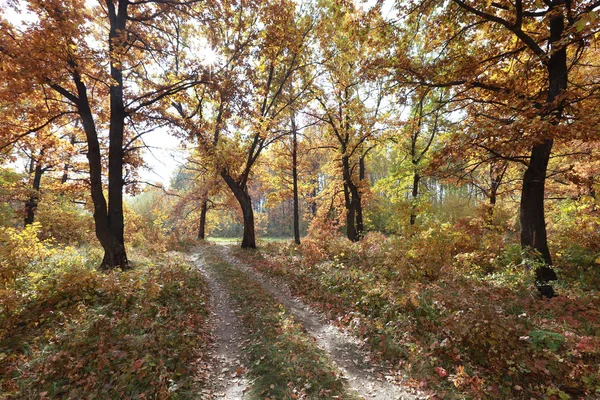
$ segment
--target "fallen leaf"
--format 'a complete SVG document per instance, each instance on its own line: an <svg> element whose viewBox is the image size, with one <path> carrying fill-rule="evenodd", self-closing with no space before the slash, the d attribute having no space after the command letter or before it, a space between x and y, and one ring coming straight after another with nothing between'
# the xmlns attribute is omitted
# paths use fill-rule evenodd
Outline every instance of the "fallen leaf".
<svg viewBox="0 0 600 400"><path fill-rule="evenodd" d="M438 375L440 378L444 378L449 375L448 374L446 370L444 368L440 367L435 367L434 370Z"/></svg>

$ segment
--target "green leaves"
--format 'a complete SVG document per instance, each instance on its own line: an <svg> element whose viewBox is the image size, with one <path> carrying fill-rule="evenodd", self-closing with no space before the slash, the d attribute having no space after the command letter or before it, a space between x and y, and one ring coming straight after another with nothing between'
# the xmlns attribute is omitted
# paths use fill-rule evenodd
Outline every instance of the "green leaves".
<svg viewBox="0 0 600 400"><path fill-rule="evenodd" d="M551 351L556 352L565 341L565 337L558 333L550 331L542 330L533 330L528 333L533 347L539 350L545 348Z"/></svg>

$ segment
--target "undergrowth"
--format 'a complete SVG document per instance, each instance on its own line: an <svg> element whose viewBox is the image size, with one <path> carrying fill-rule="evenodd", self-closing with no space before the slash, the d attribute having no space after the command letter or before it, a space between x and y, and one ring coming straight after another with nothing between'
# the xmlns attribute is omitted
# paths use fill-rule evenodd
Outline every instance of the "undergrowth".
<svg viewBox="0 0 600 400"><path fill-rule="evenodd" d="M134 262L135 268L129 271L99 272L93 267L99 264L99 251L70 248L58 249L38 239L33 225L21 232L4 230L1 265L0 308L0 398L7 399L96 399L119 398L154 399L192 399L204 384L205 377L196 370L195 365L203 356L210 337L206 326L208 290L198 271L182 262Z"/></svg>
<svg viewBox="0 0 600 400"><path fill-rule="evenodd" d="M558 288L560 296L551 300L541 298L531 283L533 271L528 271L512 245L503 245L484 233L476 244L461 228L442 228L436 231L425 231L410 238L395 239L372 233L356 244L340 238L307 238L299 248L291 244L269 244L263 250L253 253L238 251L237 255L261 271L284 279L295 292L370 344L382 358L392 363L408 377L404 384L431 391L440 398L591 399L600 397L600 295L590 282L595 276L570 278L567 272L559 268L562 280Z"/></svg>

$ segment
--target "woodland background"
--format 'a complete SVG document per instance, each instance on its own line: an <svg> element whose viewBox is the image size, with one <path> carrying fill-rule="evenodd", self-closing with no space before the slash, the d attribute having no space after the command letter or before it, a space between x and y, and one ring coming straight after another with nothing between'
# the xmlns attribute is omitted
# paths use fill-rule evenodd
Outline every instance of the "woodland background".
<svg viewBox="0 0 600 400"><path fill-rule="evenodd" d="M192 0L30 1L4 1L0 23L0 250L0 390L9 398L98 396L107 384L114 396L191 397L199 384L190 380L190 346L200 355L211 339L206 326L208 290L200 274L183 260L172 262L169 251L186 251L205 238L240 238L242 250L236 255L265 273L286 278L295 293L368 342L380 357L408 374L408 384L450 398L593 398L600 394L600 337L598 285L600 281L600 63L600 2L588 0L445 1L417 0L407 2ZM167 185L140 179L148 156L145 136L175 135L188 154ZM148 349L138 340L146 334L156 339ZM177 349L177 357L165 355L166 347ZM96 356L82 357L85 347Z"/></svg>

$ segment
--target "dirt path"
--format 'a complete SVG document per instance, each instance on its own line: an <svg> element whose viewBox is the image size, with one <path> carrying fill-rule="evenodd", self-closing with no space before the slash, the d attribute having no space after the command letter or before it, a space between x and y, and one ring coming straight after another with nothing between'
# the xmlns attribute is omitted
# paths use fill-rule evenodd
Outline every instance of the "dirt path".
<svg viewBox="0 0 600 400"><path fill-rule="evenodd" d="M206 265L204 258L204 250L200 248L192 260L206 279L210 287L213 315L215 326L214 332L215 340L213 359L215 367L214 374L215 378L213 383L212 392L208 398L223 398L229 400L245 399L244 393L250 382L244 377L244 370L241 347L245 337L243 327L233 308L233 304L228 293L219 282L211 268Z"/></svg>
<svg viewBox="0 0 600 400"><path fill-rule="evenodd" d="M244 272L286 307L291 314L302 324L309 334L315 338L318 344L328 355L333 364L341 371L348 382L350 388L366 399L386 400L411 399L423 399L428 397L414 394L386 380L385 373L380 367L371 363L368 353L361 349L359 344L356 340L325 321L320 315L313 311L301 301L293 296L285 284L281 282L268 277L242 263L231 254L231 249L224 245L214 246L216 252L227 262L239 270Z"/></svg>

